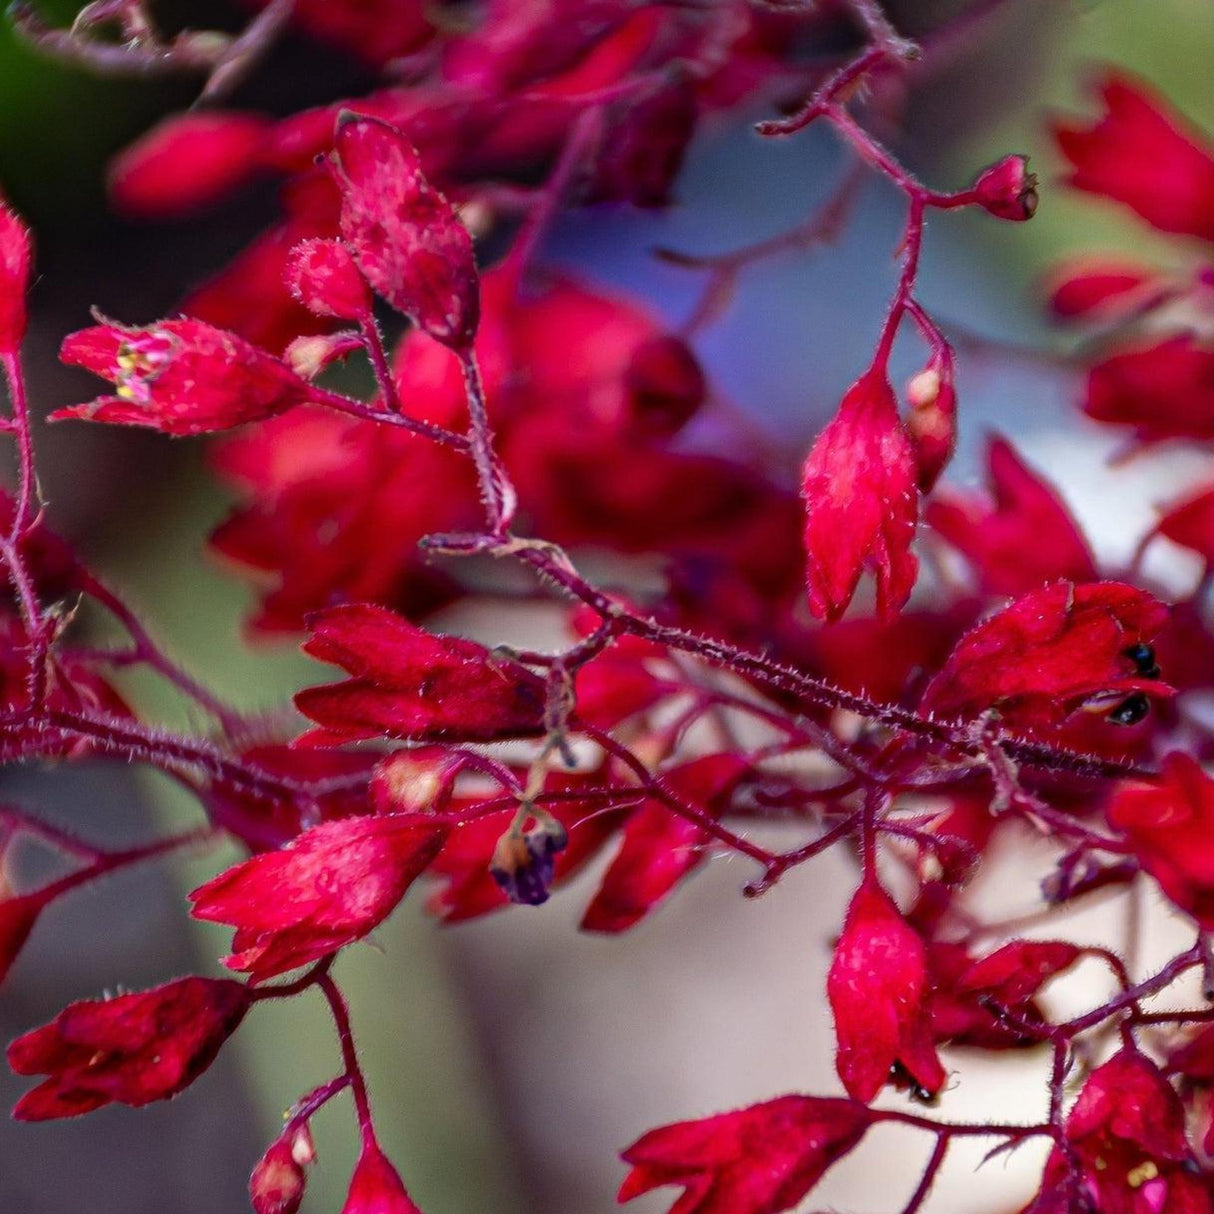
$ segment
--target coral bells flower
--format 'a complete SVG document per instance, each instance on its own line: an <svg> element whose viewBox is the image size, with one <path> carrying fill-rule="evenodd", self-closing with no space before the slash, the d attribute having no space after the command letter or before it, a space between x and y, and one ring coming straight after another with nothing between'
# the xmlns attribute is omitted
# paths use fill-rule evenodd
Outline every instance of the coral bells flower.
<svg viewBox="0 0 1214 1214"><path fill-rule="evenodd" d="M706 860L713 839L704 827L677 813L659 798L649 798L630 816L624 829L621 845L580 925L587 931L618 933L633 927L671 893L675 886ZM663 782L679 799L715 817L723 811L748 767L743 757L732 754L714 754L700 757L664 774Z"/></svg>
<svg viewBox="0 0 1214 1214"><path fill-rule="evenodd" d="M340 1214L423 1214L409 1197L397 1172L374 1142L365 1143L353 1173L346 1201Z"/></svg>
<svg viewBox="0 0 1214 1214"><path fill-rule="evenodd" d="M431 634L382 607L356 603L317 613L310 621L314 634L303 649L321 660L340 665L354 676L346 682L306 689L295 700L300 711L323 727L302 736L304 744L327 745L380 735L419 740L457 739L482 741L539 733L543 728L544 689L543 680L515 664L494 661L487 649L467 639Z"/></svg>
<svg viewBox="0 0 1214 1214"><path fill-rule="evenodd" d="M1036 211L1038 201L1036 176L1027 171L1028 158L1018 154L1008 156L985 170L978 176L970 190L974 202L996 217L1018 222L1030 219Z"/></svg>
<svg viewBox="0 0 1214 1214"><path fill-rule="evenodd" d="M1122 583L1102 582L1079 585L1059 581L1023 596L1006 609L977 625L960 639L944 667L927 687L921 704L925 710L949 717L968 717L996 708L1007 723L1025 729L1054 727L1082 707L1107 704L1116 723L1133 723L1117 713L1131 701L1146 711L1145 694L1169 695L1173 692L1150 662L1140 660L1168 619L1168 609L1146 592Z"/></svg>
<svg viewBox="0 0 1214 1214"><path fill-rule="evenodd" d="M172 435L194 435L229 428L269 417L308 400L310 390L307 384L271 355L231 333L192 318L161 321L143 328L128 328L108 322L68 335L59 354L64 363L80 366L115 383L116 394L56 411L50 416L56 420L72 417L152 428Z"/></svg>
<svg viewBox="0 0 1214 1214"><path fill-rule="evenodd" d="M852 899L828 976L827 993L834 1016L838 1046L836 1066L846 1089L856 1100L872 1101L896 1067L910 1077L917 1091L929 1099L941 1089L946 1076L933 1044L928 1001L930 992L925 945L907 923L891 899L874 879L866 879Z"/></svg>
<svg viewBox="0 0 1214 1214"><path fill-rule="evenodd" d="M1089 368L1083 411L1097 421L1133 427L1137 440L1144 443L1180 438L1207 440L1214 438L1214 351L1198 342L1192 334L1180 334L1160 341L1121 349Z"/></svg>
<svg viewBox="0 0 1214 1214"><path fill-rule="evenodd" d="M884 617L895 615L911 594L918 566L910 550L917 517L916 462L912 444L898 417L894 395L882 369L872 368L848 390L834 419L822 431L809 454L803 470L802 491L807 512L804 534L810 611L818 617L835 620L846 610L865 566L871 566L876 576L878 611Z"/></svg>
<svg viewBox="0 0 1214 1214"><path fill-rule="evenodd" d="M1126 833L1143 867L1158 882L1166 895L1207 929L1214 929L1214 783L1192 757L1176 751L1165 758L1161 775L1156 782L1126 784L1118 789L1106 811L1110 825Z"/></svg>
<svg viewBox="0 0 1214 1214"><path fill-rule="evenodd" d="M125 994L109 1000L88 1000L69 1005L53 1021L18 1038L8 1047L8 1064L20 1075L48 1075L47 1079L20 1099L12 1114L18 1119L31 1121L76 1116L115 1102L137 1107L176 1095L208 1068L226 1039L236 1030L251 1002L251 992L235 981L187 977L144 992Z"/></svg>
<svg viewBox="0 0 1214 1214"><path fill-rule="evenodd" d="M1064 1126L1070 1151L1082 1170L1079 1181L1092 1209L1105 1214L1211 1214L1211 1198L1186 1141L1183 1108L1177 1095L1155 1065L1143 1055L1127 1047L1091 1073ZM1029 1210L1036 1214L1059 1209L1086 1209L1087 1204L1059 1204L1064 1194L1074 1191L1075 1179L1062 1152L1056 1148L1047 1161L1041 1193Z"/></svg>
<svg viewBox="0 0 1214 1214"><path fill-rule="evenodd" d="M366 936L393 911L416 877L427 867L442 845L446 830L440 823L413 818L376 816L346 819L317 826L303 833L288 848L259 855L231 868L190 894L195 918L234 926L233 954L224 963L259 980L302 966Z"/></svg>
<svg viewBox="0 0 1214 1214"><path fill-rule="evenodd" d="M1008 440L995 436L987 444L989 495L945 488L927 505L926 522L941 536L964 554L977 576L979 589L991 595L1015 595L1038 589L1043 583L1062 579L1079 582L1094 581L1097 575L1093 557L1081 530L1052 486L1023 462Z"/></svg>
<svg viewBox="0 0 1214 1214"><path fill-rule="evenodd" d="M0 896L0 984L4 980L32 931L40 914L46 903L45 897L35 893L18 896ZM0 875L0 893L3 893L3 879Z"/></svg>
<svg viewBox="0 0 1214 1214"><path fill-rule="evenodd" d="M220 199L258 167L270 139L272 123L255 115L202 110L173 117L158 125L116 157L109 172L109 190L116 207L128 216L167 218L188 215Z"/></svg>
<svg viewBox="0 0 1214 1214"><path fill-rule="evenodd" d="M625 1202L661 1186L676 1185L686 1189L669 1214L778 1214L796 1207L832 1165L858 1145L872 1118L866 1108L847 1100L788 1095L758 1105L696 1121L677 1123L648 1132L623 1152L621 1157L634 1168L619 1190L618 1201Z"/></svg>
<svg viewBox="0 0 1214 1214"><path fill-rule="evenodd" d="M378 119L343 114L339 121L329 165L341 192L341 232L360 267L375 291L432 337L454 349L470 349L480 313L478 286L471 237L449 203L429 185L422 173L418 153L399 131Z"/></svg>
<svg viewBox="0 0 1214 1214"><path fill-rule="evenodd" d="M32 259L32 244L28 230L21 220L0 198L0 355L14 353L18 348L24 335L26 324L25 298Z"/></svg>
<svg viewBox="0 0 1214 1214"><path fill-rule="evenodd" d="M1156 229L1214 240L1214 147L1142 84L1123 75L1108 74L1098 88L1106 111L1092 127L1058 123L1054 130L1061 151L1073 166L1070 185L1126 204Z"/></svg>

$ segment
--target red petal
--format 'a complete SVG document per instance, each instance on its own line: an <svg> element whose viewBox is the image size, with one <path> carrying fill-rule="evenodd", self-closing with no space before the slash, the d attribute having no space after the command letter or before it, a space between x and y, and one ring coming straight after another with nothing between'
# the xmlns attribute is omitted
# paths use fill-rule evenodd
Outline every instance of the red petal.
<svg viewBox="0 0 1214 1214"><path fill-rule="evenodd" d="M1059 147L1073 165L1071 184L1079 189L1099 194L1126 204L1157 229L1214 240L1214 150L1204 138L1138 80L1111 73L1106 76L1100 90L1107 112L1090 128L1060 124L1055 131Z"/></svg>
<svg viewBox="0 0 1214 1214"><path fill-rule="evenodd" d="M871 566L876 576L878 611L883 617L895 616L911 593L918 565L910 550L917 517L916 465L912 445L898 418L892 390L882 371L870 370L847 391L836 416L820 434L805 462L802 484L807 513L804 536L810 610L819 617L834 620L846 610L865 566Z"/></svg>
<svg viewBox="0 0 1214 1214"><path fill-rule="evenodd" d="M479 293L471 237L448 202L424 178L416 150L398 130L377 119L344 114L339 120L331 162L342 195L341 230L368 281L379 294L436 340L458 349L469 349L476 330L479 311Z"/></svg>
<svg viewBox="0 0 1214 1214"><path fill-rule="evenodd" d="M1060 581L1025 595L1007 608L970 630L958 643L942 671L930 683L921 702L924 710L948 717L975 716L994 707L1011 726L1027 728L1057 725L1095 696L1140 691L1167 696L1172 689L1157 680L1144 678L1125 650L1151 642L1167 620L1167 608L1145 592L1121 583L1105 582L1078 585Z"/></svg>
<svg viewBox="0 0 1214 1214"><path fill-rule="evenodd" d="M307 689L295 697L299 710L325 728L322 734L305 735L305 740L325 742L384 735L417 740L486 740L539 733L543 727L544 686L541 679L514 664L495 660L486 648L466 639L431 634L382 607L357 603L318 613L310 619L314 634L304 648L316 658L342 666L355 677L343 683Z"/></svg>

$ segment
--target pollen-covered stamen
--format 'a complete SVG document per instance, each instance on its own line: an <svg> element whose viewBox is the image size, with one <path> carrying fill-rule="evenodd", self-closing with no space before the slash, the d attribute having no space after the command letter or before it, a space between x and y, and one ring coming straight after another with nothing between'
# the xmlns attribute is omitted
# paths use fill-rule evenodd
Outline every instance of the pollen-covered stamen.
<svg viewBox="0 0 1214 1214"><path fill-rule="evenodd" d="M150 385L161 375L174 356L177 344L171 335L153 331L135 340L123 342L119 347L115 360L116 373L115 394L124 399L139 403L150 403L152 396Z"/></svg>

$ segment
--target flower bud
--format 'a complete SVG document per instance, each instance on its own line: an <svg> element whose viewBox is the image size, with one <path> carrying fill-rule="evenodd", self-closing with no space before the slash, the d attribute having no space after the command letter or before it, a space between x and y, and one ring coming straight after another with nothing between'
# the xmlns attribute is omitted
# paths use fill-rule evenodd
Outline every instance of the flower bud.
<svg viewBox="0 0 1214 1214"><path fill-rule="evenodd" d="M293 1142L280 1137L272 1143L255 1167L249 1181L250 1200L256 1214L296 1214L303 1199L306 1182L306 1175L302 1166L296 1159Z"/></svg>
<svg viewBox="0 0 1214 1214"><path fill-rule="evenodd" d="M294 246L288 256L284 279L293 296L314 314L357 321L370 315L372 306L370 289L349 251L340 242L333 240L309 239Z"/></svg>
<svg viewBox="0 0 1214 1214"><path fill-rule="evenodd" d="M568 836L561 822L546 815L525 833L513 826L499 838L490 863L490 871L498 885L515 904L539 905L547 901L554 873L555 856L567 846Z"/></svg>
<svg viewBox="0 0 1214 1214"><path fill-rule="evenodd" d="M992 215L1010 221L1026 221L1034 215L1038 201L1036 175L1027 171L1028 157L1013 153L981 172L972 186L974 201Z"/></svg>
<svg viewBox="0 0 1214 1214"><path fill-rule="evenodd" d="M910 408L904 422L913 445L918 471L918 488L925 493L931 490L952 457L956 441L956 394L954 384L954 364L951 352L946 345L933 350L927 366L910 380L905 391Z"/></svg>

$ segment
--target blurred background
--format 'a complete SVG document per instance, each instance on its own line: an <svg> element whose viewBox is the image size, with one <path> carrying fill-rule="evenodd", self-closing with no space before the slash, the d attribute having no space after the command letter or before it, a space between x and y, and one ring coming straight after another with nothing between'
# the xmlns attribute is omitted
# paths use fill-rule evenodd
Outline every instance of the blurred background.
<svg viewBox="0 0 1214 1214"><path fill-rule="evenodd" d="M544 907L441 930L425 919L417 897L339 967L369 1071L383 1141L426 1214L608 1214L623 1173L615 1154L646 1128L796 1090L835 1091L823 990L830 932L851 877L842 859L803 868L757 903L739 897L744 874L728 860L712 864L634 932L609 940L576 933L593 872ZM976 479L975 453L988 426L999 425L1047 474L1065 470L1070 503L1106 552L1123 552L1150 500L1150 461L1131 470L1140 492L1103 493L1106 445L1075 420L1075 383L1048 356L1060 346L1039 315L1035 283L1064 253L1125 247L1172 265L1179 242L1155 243L1117 210L1054 187L1060 169L1044 125L1048 111L1084 109L1092 66L1109 60L1143 75L1197 123L1214 130L1214 7L1206 0L1011 0L985 37L915 98L900 156L938 188L957 188L1006 151L1026 151L1041 179L1041 209L1027 226L964 215L938 217L929 229L920 296L947 333L961 338L962 440L953 480ZM0 21L0 187L34 226L39 252L26 363L39 412L91 397L97 384L55 362L62 335L87 323L89 307L136 324L168 314L186 290L266 224L274 194L255 191L199 222L138 227L118 222L105 207L106 160L156 119L191 102L192 82L103 81L29 52ZM79 1122L31 1127L0 1121L0 1210L36 1214L214 1214L246 1208L245 1178L295 1096L333 1073L338 1055L322 1006L261 1007L205 1077L179 1100L142 1111L108 1109ZM203 467L203 444L83 425L39 428L40 472L53 523L140 608L170 651L240 707L265 708L324 674L288 645L247 648L240 635L251 592L204 553L205 537L230 504ZM717 391L759 421L796 461L867 359L890 291L901 215L899 199L874 182L837 246L768 260L745 274L733 304L696 342ZM584 210L560 223L545 256L636 295L677 321L693 305L697 277L652 259L652 247L719 251L790 228L829 192L843 160L828 132L763 144L748 131L755 114L706 131L693 147L671 211ZM6 1039L52 1016L66 1001L151 984L188 971L215 973L225 938L188 921L182 895L232 857L210 854L174 868L125 873L51 908L0 994L0 1031ZM93 763L63 771L7 770L0 796L112 842L140 839L191 812L158 780ZM875 1138L813 1197L812 1204L895 1210L913 1187L922 1142ZM296 105L321 78L326 98L365 86L346 64L289 40L237 97L252 108ZM350 1117L340 1101L317 1119L319 1157L304 1210L338 1210L355 1149ZM1029 1152L998 1179L983 1179L983 1208L1015 1210L1029 1191ZM973 1209L974 1179L963 1162L940 1186L928 1210ZM199 725L149 680L123 684L148 714ZM888 8L911 29L963 5L906 0ZM237 26L238 14L198 4L196 24ZM1003 1119L1038 1098L1009 1080ZM973 1095L960 1083L946 1113L963 1119ZM66 23L78 6L44 0L47 19ZM10 1104L24 1085L2 1074L0 1104ZM651 1214L670 1205L661 1194L630 1207ZM1006 1201L985 1196L1005 1183Z"/></svg>

